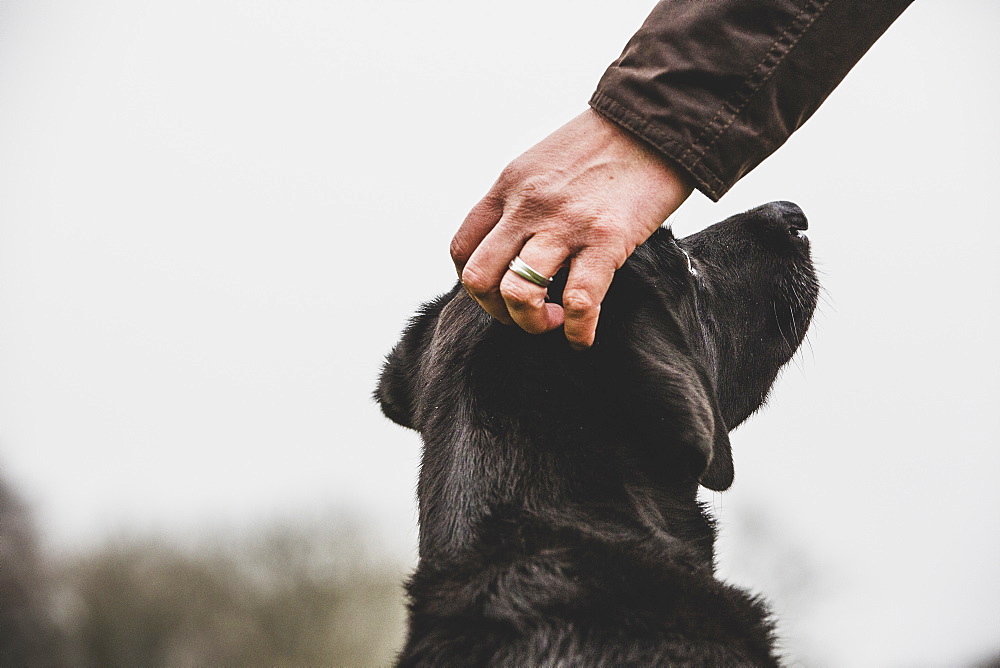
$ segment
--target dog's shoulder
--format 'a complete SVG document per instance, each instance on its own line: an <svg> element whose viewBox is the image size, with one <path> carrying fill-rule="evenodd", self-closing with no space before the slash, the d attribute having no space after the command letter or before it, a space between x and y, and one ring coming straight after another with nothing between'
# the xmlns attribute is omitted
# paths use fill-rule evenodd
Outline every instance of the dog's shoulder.
<svg viewBox="0 0 1000 668"><path fill-rule="evenodd" d="M683 553L635 539L613 545L589 536L540 531L521 526L510 530L507 546L500 545L466 556L461 563L422 565L409 582L413 628L400 665L537 665L561 662L572 665L776 665L770 651L774 626L764 602L715 579L708 568L700 567Z"/></svg>

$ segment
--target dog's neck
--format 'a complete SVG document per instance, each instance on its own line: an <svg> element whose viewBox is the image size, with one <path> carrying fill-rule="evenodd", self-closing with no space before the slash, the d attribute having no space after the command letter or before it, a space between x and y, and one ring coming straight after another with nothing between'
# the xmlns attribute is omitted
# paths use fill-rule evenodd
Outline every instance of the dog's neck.
<svg viewBox="0 0 1000 668"><path fill-rule="evenodd" d="M525 552L571 538L596 540L625 547L630 543L653 544L697 568L714 569L714 523L697 499L697 482L671 474L668 462L639 458L619 444L600 443L578 434L571 450L527 439L515 440L484 429L473 429L466 420L445 419L428 423L423 434L425 444L420 481L420 556L444 563L504 542ZM504 435L525 433L516 423L502 429Z"/></svg>

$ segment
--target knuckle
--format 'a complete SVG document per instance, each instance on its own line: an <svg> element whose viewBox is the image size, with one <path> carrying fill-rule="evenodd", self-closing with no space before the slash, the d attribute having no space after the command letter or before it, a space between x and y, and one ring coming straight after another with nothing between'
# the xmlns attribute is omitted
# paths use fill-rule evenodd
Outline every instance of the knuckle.
<svg viewBox="0 0 1000 668"><path fill-rule="evenodd" d="M501 281L500 290L501 294L510 308L515 309L522 310L530 306L537 299L530 286L523 280L518 277L512 277L508 275Z"/></svg>
<svg viewBox="0 0 1000 668"><path fill-rule="evenodd" d="M463 266L468 262L472 254L472 250L464 239L460 235L456 235L452 238L449 249L451 258L456 265Z"/></svg>
<svg viewBox="0 0 1000 668"><path fill-rule="evenodd" d="M520 184L520 189L523 193L533 195L545 194L551 190L551 185L550 181L545 175L539 174L532 174L525 177Z"/></svg>
<svg viewBox="0 0 1000 668"><path fill-rule="evenodd" d="M591 243L595 245L605 245L621 239L622 235L621 227L615 219L609 217L598 215L591 213L587 216L580 216L588 221L586 225L586 235Z"/></svg>
<svg viewBox="0 0 1000 668"><path fill-rule="evenodd" d="M520 181L522 176L523 170L518 160L514 160L503 168L497 180L496 185L499 189L504 190L508 189L512 186Z"/></svg>
<svg viewBox="0 0 1000 668"><path fill-rule="evenodd" d="M493 287L487 277L481 272L477 266L468 263L462 271L461 280L464 287L471 293L475 295L484 295L493 291Z"/></svg>
<svg viewBox="0 0 1000 668"><path fill-rule="evenodd" d="M599 296L603 296L611 282L614 272L621 268L635 247L617 231L604 240L588 237L579 242L580 246L577 250L576 261L586 268L586 272L581 272L582 286Z"/></svg>
<svg viewBox="0 0 1000 668"><path fill-rule="evenodd" d="M580 288L567 288L563 295L562 303L564 311L569 315L580 315L589 313L599 306L599 301L587 290Z"/></svg>
<svg viewBox="0 0 1000 668"><path fill-rule="evenodd" d="M522 181L518 189L518 194L521 207L530 211L547 211L560 207L561 199L559 192L545 176L537 175L532 175Z"/></svg>

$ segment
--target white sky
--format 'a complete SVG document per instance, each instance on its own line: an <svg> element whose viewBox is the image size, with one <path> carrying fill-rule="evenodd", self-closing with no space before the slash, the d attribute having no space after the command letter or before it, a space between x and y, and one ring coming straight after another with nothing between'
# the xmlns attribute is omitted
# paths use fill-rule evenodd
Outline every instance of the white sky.
<svg viewBox="0 0 1000 668"><path fill-rule="evenodd" d="M416 305L449 287L454 275L446 251L452 232L508 160L583 109L601 73L649 11L653 0L492 2L17 2L0 2L0 466L34 504L47 537L55 545L78 545L119 530L172 530L347 509L367 519L392 551L413 558L418 438L383 419L369 397L382 359ZM723 521L723 572L771 595L784 615L788 646L811 666L952 666L1000 647L1000 393L998 224L993 194L1000 173L998 5L989 0L915 3L802 131L716 205L697 195L677 213L674 228L681 235L761 202L789 198L804 207L828 296L805 351L782 377L769 408L733 435L738 481L731 493L709 497ZM809 597L787 586L799 574L809 581Z"/></svg>

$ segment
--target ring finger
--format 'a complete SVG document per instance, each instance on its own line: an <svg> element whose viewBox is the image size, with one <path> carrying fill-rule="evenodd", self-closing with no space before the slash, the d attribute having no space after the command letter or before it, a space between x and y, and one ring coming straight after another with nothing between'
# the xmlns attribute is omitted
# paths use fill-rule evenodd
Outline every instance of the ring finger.
<svg viewBox="0 0 1000 668"><path fill-rule="evenodd" d="M563 310L560 305L545 302L548 278L555 274L568 258L569 252L565 247L536 236L528 239L516 258L529 268L521 270L529 275L533 272L544 278L546 285L540 285L509 269L501 280L500 292L509 313L515 323L527 332L537 334L547 332L563 324Z"/></svg>

